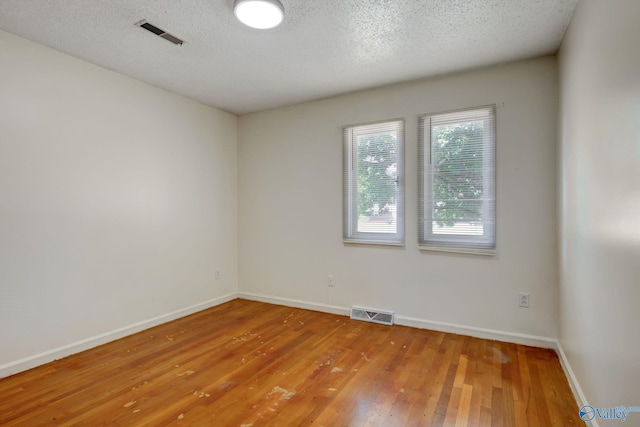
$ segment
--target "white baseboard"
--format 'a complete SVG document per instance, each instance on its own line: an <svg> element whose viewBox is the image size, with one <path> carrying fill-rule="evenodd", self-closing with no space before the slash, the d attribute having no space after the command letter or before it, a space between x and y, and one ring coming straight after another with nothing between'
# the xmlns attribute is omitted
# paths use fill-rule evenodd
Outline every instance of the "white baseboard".
<svg viewBox="0 0 640 427"><path fill-rule="evenodd" d="M317 303L300 300L285 298L262 294L243 292L238 292L237 297L243 299L291 307L299 308L328 313L347 316L350 316L350 308Z"/></svg>
<svg viewBox="0 0 640 427"><path fill-rule="evenodd" d="M38 354L4 364L0 366L0 378L15 374L58 359L95 347L150 328L227 302L239 297L236 293L231 293L226 295L158 316L108 332L101 334Z"/></svg>
<svg viewBox="0 0 640 427"><path fill-rule="evenodd" d="M555 349L557 341L553 338L489 329L475 327L415 318L406 316L396 315L395 320L396 324L413 327L463 335L511 343L538 347Z"/></svg>
<svg viewBox="0 0 640 427"><path fill-rule="evenodd" d="M586 397L583 392L567 358L562 346L558 340L556 350L559 356L560 363L567 378L572 391L579 407L580 408L588 404ZM589 425L593 427L600 427L597 421L595 418L589 422Z"/></svg>
<svg viewBox="0 0 640 427"><path fill-rule="evenodd" d="M395 323L400 325L470 336L532 346L556 349L557 345L557 340L552 338L543 337L474 327L433 321L398 315L395 315ZM317 311L349 316L351 308L323 304L300 300L278 297L270 295L242 292L238 292L238 297L244 299L264 302L268 303L312 310Z"/></svg>

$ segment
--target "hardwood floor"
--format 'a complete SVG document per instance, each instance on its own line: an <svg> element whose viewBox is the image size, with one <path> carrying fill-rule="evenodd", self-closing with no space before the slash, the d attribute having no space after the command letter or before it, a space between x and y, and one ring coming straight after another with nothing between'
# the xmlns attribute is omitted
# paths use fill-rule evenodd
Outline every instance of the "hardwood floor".
<svg viewBox="0 0 640 427"><path fill-rule="evenodd" d="M228 303L31 370L0 380L0 425L23 426L59 425L240 426L472 426L555 426L584 425L555 351L399 326L390 327L350 320L346 317L237 299Z"/></svg>

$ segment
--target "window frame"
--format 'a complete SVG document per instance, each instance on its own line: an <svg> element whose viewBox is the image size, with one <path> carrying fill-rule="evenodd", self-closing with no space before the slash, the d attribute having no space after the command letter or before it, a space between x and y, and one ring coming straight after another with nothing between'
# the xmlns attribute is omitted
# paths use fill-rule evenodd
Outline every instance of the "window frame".
<svg viewBox="0 0 640 427"><path fill-rule="evenodd" d="M481 106L420 115L418 119L418 172L419 176L418 201L418 247L422 250L431 250L486 255L494 255L496 251L496 170L497 132L496 105L485 105ZM481 119L485 121L484 128L490 131L483 133L483 198L482 217L490 219L483 225L483 236L445 234L433 234L433 219L428 219L429 211L433 209L433 179L434 171L427 159L431 157L432 143L432 118L447 115L458 115L448 120L439 119L436 125L451 124Z"/></svg>
<svg viewBox="0 0 640 427"><path fill-rule="evenodd" d="M343 140L343 243L404 246L404 191L404 169L405 121L401 118L392 119L353 125L347 125L342 128ZM397 193L396 208L396 233L358 232L358 226L359 218L357 204L358 174L355 168L358 145L354 143L357 136L383 132L386 126L389 132L398 131L398 154L396 174ZM367 128L375 128L376 132L371 131L367 132Z"/></svg>

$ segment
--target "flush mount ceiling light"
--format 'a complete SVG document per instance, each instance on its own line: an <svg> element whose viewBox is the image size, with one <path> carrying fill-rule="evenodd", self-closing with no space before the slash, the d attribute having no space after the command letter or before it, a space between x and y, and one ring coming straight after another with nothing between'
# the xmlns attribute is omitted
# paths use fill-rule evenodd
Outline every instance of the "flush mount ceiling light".
<svg viewBox="0 0 640 427"><path fill-rule="evenodd" d="M244 24L253 28L260 29L269 29L277 26L283 21L284 15L284 8L282 4L279 0L234 0L234 12L237 18Z"/></svg>

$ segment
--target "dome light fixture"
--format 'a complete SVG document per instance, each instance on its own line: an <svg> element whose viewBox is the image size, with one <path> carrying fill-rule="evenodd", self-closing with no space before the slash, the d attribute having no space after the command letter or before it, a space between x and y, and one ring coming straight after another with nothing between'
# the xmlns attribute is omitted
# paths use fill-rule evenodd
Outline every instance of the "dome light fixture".
<svg viewBox="0 0 640 427"><path fill-rule="evenodd" d="M250 27L258 29L269 29L277 26L284 20L284 7L279 0L234 0L234 14L242 23Z"/></svg>

